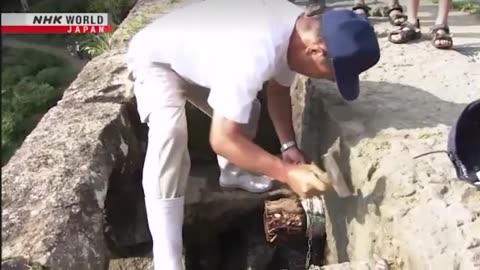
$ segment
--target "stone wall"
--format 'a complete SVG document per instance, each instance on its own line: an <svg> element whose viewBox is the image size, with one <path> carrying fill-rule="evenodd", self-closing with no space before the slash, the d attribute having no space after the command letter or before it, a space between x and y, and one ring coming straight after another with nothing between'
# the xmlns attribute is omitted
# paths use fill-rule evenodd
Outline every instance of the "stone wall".
<svg viewBox="0 0 480 270"><path fill-rule="evenodd" d="M325 195L327 210L327 238L326 265L342 263L336 267L324 269L358 269L344 262L369 262L375 257L385 258L393 269L478 269L480 264L480 193L472 186L456 179L454 169L446 154L436 154L417 159L412 157L430 151L445 150L449 127L466 104L443 101L425 91L405 85L373 81L362 81L362 94L357 102L348 103L341 99L333 83L301 78L297 88L295 106L300 106L295 111L302 111L302 138L303 146L318 162L335 138L341 137L341 167L355 196L341 200L333 191Z"/></svg>

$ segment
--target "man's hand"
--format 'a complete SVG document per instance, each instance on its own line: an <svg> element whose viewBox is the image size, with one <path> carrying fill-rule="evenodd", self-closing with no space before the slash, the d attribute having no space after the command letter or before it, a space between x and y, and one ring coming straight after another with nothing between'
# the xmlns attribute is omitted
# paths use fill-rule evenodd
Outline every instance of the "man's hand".
<svg viewBox="0 0 480 270"><path fill-rule="evenodd" d="M245 170L272 178L286 183L286 170L284 166L287 163L278 157L271 154L252 142L244 133L241 125L229 120L214 112L212 119L210 134L210 143L215 153L225 158L237 166Z"/></svg>
<svg viewBox="0 0 480 270"><path fill-rule="evenodd" d="M304 164L306 161L304 156L302 152L296 147L293 147L283 152L282 155L283 160L291 164Z"/></svg>
<svg viewBox="0 0 480 270"><path fill-rule="evenodd" d="M322 194L326 191L331 187L331 183L328 177L328 174L320 170L316 165L312 164L304 164L300 165L290 165L287 170L287 180L286 182L293 191L299 196L303 198L310 197Z"/></svg>

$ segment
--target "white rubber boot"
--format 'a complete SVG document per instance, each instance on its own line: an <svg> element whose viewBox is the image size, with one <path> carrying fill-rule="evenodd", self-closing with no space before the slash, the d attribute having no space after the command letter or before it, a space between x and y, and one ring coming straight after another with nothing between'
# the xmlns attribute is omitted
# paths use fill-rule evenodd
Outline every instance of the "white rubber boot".
<svg viewBox="0 0 480 270"><path fill-rule="evenodd" d="M221 175L220 173L219 183L221 187L231 189L239 188L253 193L260 193L269 191L272 188L273 184L272 180L264 176L254 174L241 170L237 167L229 162L221 156L217 156L218 162L220 169Z"/></svg>
<svg viewBox="0 0 480 270"><path fill-rule="evenodd" d="M234 189L238 188L254 193L261 193L269 191L273 185L272 180L271 180L265 176L255 175L247 172L243 172L233 173L229 171L223 170L221 173L219 180L219 183L221 187L229 189Z"/></svg>
<svg viewBox="0 0 480 270"><path fill-rule="evenodd" d="M153 242L153 248L154 270L183 270L182 258L183 246L183 240L182 233L184 210L184 197L178 197L180 198L168 199L145 199L149 227Z"/></svg>

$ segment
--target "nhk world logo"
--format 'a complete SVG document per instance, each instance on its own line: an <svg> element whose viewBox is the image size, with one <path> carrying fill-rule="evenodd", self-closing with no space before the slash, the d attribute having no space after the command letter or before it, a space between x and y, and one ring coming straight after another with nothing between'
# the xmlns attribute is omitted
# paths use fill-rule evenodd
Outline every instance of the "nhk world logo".
<svg viewBox="0 0 480 270"><path fill-rule="evenodd" d="M38 34L85 34L108 33L112 31L112 28L109 19L109 15L106 13L2 13L1 18L1 28L2 34Z"/></svg>

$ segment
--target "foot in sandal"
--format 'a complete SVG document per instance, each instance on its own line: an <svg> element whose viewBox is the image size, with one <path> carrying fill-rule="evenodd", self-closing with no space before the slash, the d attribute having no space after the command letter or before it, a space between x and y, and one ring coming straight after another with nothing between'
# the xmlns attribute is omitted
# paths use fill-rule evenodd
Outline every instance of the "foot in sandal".
<svg viewBox="0 0 480 270"><path fill-rule="evenodd" d="M416 24L411 23L407 21L400 26L400 28L389 33L388 38L389 41L396 44L400 44L407 43L414 40L420 39L422 35L420 29L420 24L418 18Z"/></svg>
<svg viewBox="0 0 480 270"><path fill-rule="evenodd" d="M358 3L352 7L352 11L356 13L359 16L365 19L366 20L368 20L368 18L370 15L370 6L369 8L366 4Z"/></svg>
<svg viewBox="0 0 480 270"><path fill-rule="evenodd" d="M384 14L388 17L390 24L396 26L400 26L406 22L408 17L403 13L403 9L401 5L397 4L388 7L386 7Z"/></svg>
<svg viewBox="0 0 480 270"><path fill-rule="evenodd" d="M434 25L431 29L430 32L432 36L432 45L438 49L448 49L452 48L453 44L453 42L448 25L444 24L436 24L438 25Z"/></svg>

